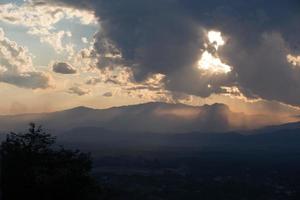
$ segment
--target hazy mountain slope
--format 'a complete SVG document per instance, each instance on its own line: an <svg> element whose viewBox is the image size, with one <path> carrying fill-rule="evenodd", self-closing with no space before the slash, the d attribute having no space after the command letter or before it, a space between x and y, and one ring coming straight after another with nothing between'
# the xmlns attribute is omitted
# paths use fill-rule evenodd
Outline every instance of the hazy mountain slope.
<svg viewBox="0 0 300 200"><path fill-rule="evenodd" d="M196 132L190 133L168 134L139 133L123 132L115 132L99 128L91 127L86 127L84 128L77 128L69 131L59 136L59 140L64 144L68 144L76 148L80 147L89 151L97 151L103 149L125 149L129 148L137 151L146 149L151 150L160 149L160 148L173 150L176 149L192 149L196 150L207 149L215 151L220 150L238 150L246 151L279 152L287 152L300 153L300 129L288 130L283 130L252 135L244 135L237 132L213 133L202 133Z"/></svg>
<svg viewBox="0 0 300 200"><path fill-rule="evenodd" d="M173 134L143 133L135 133L122 131L120 132L106 130L101 128L91 127L84 127L73 129L64 133L59 136L59 141L65 144L78 148L85 149L89 151L97 151L105 149L131 149L136 151L143 150L148 150L163 149L167 150L182 149L198 150L205 149L214 151L223 150L249 151L276 152L287 152L300 153L300 129L288 130L282 130L274 131L252 135L244 135L237 132L213 133L204 133L198 132Z"/></svg>
<svg viewBox="0 0 300 200"><path fill-rule="evenodd" d="M223 104L206 105L199 107L189 106L181 104L150 103L136 105L110 108L108 109L94 109L83 107L78 107L73 109L51 113L37 114L28 114L13 116L0 116L0 130L4 131L11 130L23 130L29 122L33 122L41 124L49 130L55 133L64 132L68 130L80 127L101 127L105 129L115 131L138 132L165 133L174 133L200 131L201 132L223 132L241 129L256 128L266 124L271 124L275 122L270 121L266 122L261 116L248 116L242 113L237 113L231 112L229 108Z"/></svg>
<svg viewBox="0 0 300 200"><path fill-rule="evenodd" d="M91 148L96 149L100 147L131 147L135 148L146 147L154 148L157 147L169 147L200 148L204 147L215 148L223 148L260 149L273 150L285 148L299 149L300 143L300 123L292 123L275 126L269 126L251 131L244 131L245 129L252 128L263 125L265 122L263 116L248 116L244 114L231 112L227 106L222 104L205 105L200 107L196 107L179 104L152 103L138 105L118 107L107 109L94 109L83 107L78 107L73 109L57 112L41 114L34 114L11 116L0 116L0 123L1 130L9 131L14 130L24 130L31 121L41 124L49 131L54 134L59 134L59 140L66 144L75 145L75 147Z"/></svg>

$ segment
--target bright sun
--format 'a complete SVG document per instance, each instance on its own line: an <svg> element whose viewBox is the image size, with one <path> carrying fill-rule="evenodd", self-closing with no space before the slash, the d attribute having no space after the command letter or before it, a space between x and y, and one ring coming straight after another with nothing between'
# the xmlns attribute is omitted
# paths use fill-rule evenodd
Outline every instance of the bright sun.
<svg viewBox="0 0 300 200"><path fill-rule="evenodd" d="M230 66L223 63L222 62L220 59L220 58L215 57L211 54L209 52L205 51L202 55L200 60L198 62L198 68L204 70L204 71L208 71L214 74L217 74L228 73L231 71L231 67Z"/></svg>
<svg viewBox="0 0 300 200"><path fill-rule="evenodd" d="M221 59L213 55L209 52L207 50L203 52L199 61L198 62L198 68L201 70L214 74L225 74L229 73L232 69L232 67L226 64L222 63ZM225 41L223 40L221 32L215 31L209 31L207 35L208 40L211 46L212 44L216 50L217 51L219 47L219 46L223 46L225 43Z"/></svg>
<svg viewBox="0 0 300 200"><path fill-rule="evenodd" d="M222 37L221 34L221 32L213 31L209 31L207 35L209 42L215 46L216 50L217 50L219 46L223 46L225 43L225 42Z"/></svg>

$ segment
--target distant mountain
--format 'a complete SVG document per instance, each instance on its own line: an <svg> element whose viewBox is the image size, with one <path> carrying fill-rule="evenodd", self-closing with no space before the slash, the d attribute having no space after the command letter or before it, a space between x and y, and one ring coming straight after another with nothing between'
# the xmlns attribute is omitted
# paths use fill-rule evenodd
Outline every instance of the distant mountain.
<svg viewBox="0 0 300 200"><path fill-rule="evenodd" d="M166 133L199 132L225 132L235 130L242 130L260 127L267 124L276 123L263 116L249 116L242 113L233 113L225 104L218 104L199 106L191 106L180 104L169 104L156 102L136 105L108 108L110 109L93 109L85 107L79 107L67 110L51 113L31 114L27 114L12 116L0 116L0 131L24 130L29 122L34 122L42 125L54 133L61 133L73 129L83 127L93 127L102 128L111 131L138 132L157 133Z"/></svg>
<svg viewBox="0 0 300 200"><path fill-rule="evenodd" d="M223 104L204 105L199 107L180 104L151 103L137 105L117 107L106 109L93 109L85 107L78 107L68 110L50 113L36 114L28 114L12 116L0 116L0 125L2 132L24 130L26 129L29 122L33 122L43 125L50 133L59 135L58 139L63 143L78 148L93 150L99 150L99 148L132 148L137 150L143 148L155 149L158 148L187 148L234 149L253 149L258 150L273 151L286 149L300 152L300 122L261 127L266 124L271 124L275 122L265 120L266 116L251 116L240 113L233 113L227 106ZM0 139L3 138L4 134L0 134Z"/></svg>
<svg viewBox="0 0 300 200"><path fill-rule="evenodd" d="M263 133L271 133L279 131L284 131L282 130L289 131L300 130L300 122L293 122L291 123L287 123L278 125L266 126L262 128L255 130L246 131L245 133L251 135Z"/></svg>
<svg viewBox="0 0 300 200"><path fill-rule="evenodd" d="M221 132L217 133L207 132L208 133L198 132L168 134L158 133L137 133L122 131L112 131L95 127L83 127L70 130L60 135L59 140L63 143L78 148L85 149L89 151L98 152L104 149L111 151L122 149L124 150L131 149L138 152L142 150L153 151L163 149L168 151L177 150L175 149L198 151L198 150L221 151L227 150L237 152L241 151L246 152L272 152L276 153L291 152L300 154L300 128L294 129L281 129L274 130L258 129L256 134L246 135L239 132Z"/></svg>

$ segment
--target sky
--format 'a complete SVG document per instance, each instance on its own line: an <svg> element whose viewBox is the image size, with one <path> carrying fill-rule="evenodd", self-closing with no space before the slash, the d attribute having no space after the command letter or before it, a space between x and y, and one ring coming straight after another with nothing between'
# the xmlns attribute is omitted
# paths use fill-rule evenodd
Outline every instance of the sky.
<svg viewBox="0 0 300 200"><path fill-rule="evenodd" d="M300 0L257 0L249 1L227 0L205 0L201 1L191 0L111 0L1 0L0 7L0 115L27 113L50 112L80 106L103 108L156 101L174 103L182 103L196 106L205 104L222 103L227 104L233 111L251 114L261 114L286 118L294 117L300 114Z"/></svg>

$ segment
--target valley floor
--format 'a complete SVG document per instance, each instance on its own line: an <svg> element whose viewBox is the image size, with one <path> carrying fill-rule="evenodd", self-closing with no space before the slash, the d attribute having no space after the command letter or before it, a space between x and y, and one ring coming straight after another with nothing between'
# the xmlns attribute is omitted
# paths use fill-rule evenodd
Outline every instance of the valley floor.
<svg viewBox="0 0 300 200"><path fill-rule="evenodd" d="M172 199L176 200L185 199L206 199L239 200L243 199L268 200L295 200L300 198L300 154L283 154L260 152L243 152L235 153L230 151L224 152L209 151L195 152L181 152L172 151L164 152L156 151L138 152L121 155L100 156L95 158L93 174L106 189L110 198L115 199Z"/></svg>

